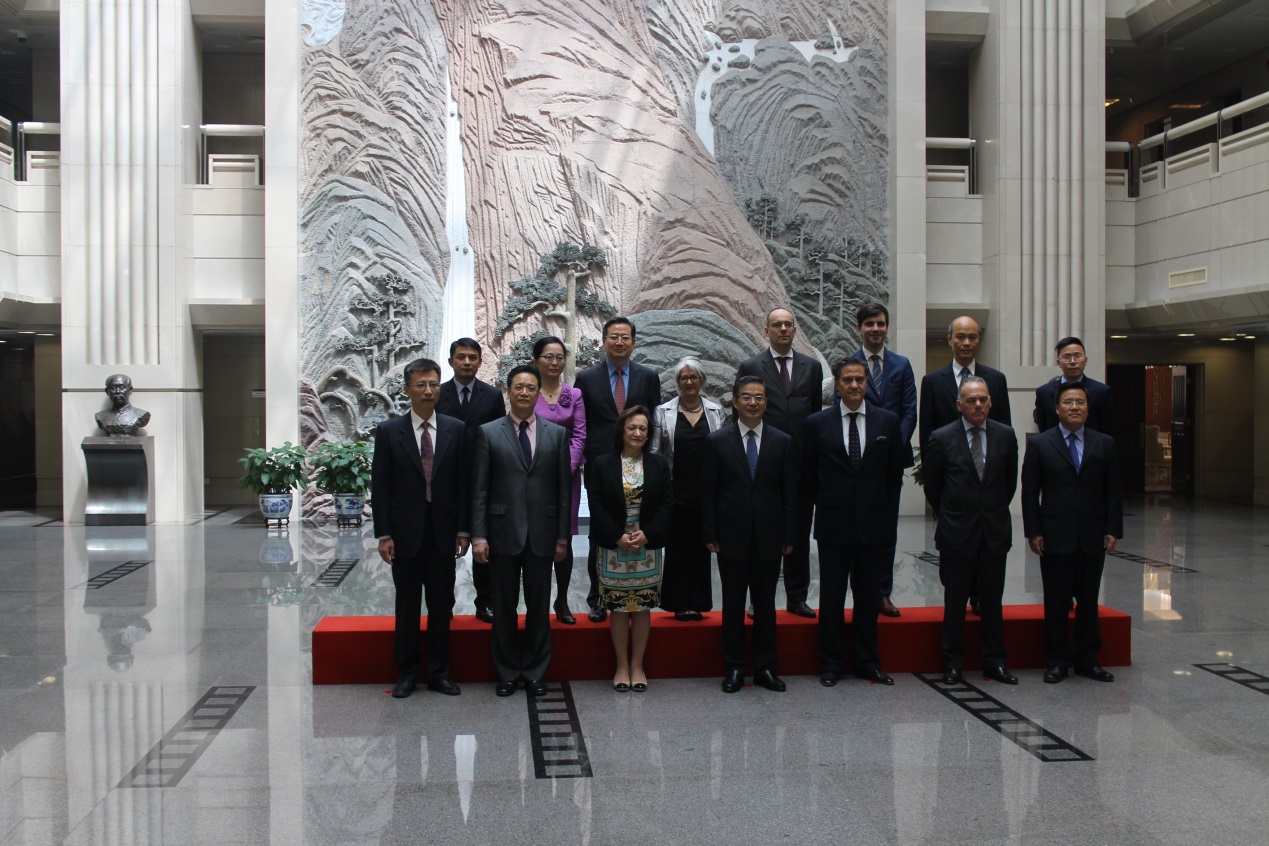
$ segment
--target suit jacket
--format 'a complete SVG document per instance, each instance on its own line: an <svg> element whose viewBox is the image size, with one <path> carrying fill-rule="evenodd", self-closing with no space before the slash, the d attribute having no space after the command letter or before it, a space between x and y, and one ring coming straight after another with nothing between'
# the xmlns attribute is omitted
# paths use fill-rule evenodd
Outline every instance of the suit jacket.
<svg viewBox="0 0 1269 846"><path fill-rule="evenodd" d="M1018 471L1018 444L1013 428L989 419L985 425L986 457L983 479L979 479L970 451L962 420L959 419L934 431L922 456L925 495L935 514L937 521L935 540L940 551L964 557L976 555L981 541L991 555L1004 555L1011 548L1013 535L1010 505L1017 489Z"/></svg>
<svg viewBox="0 0 1269 846"><path fill-rule="evenodd" d="M959 386L953 371L953 365L950 361L946 366L925 374L921 382L919 416L919 444L923 453L930 436L933 431L961 418L956 402L959 392ZM985 380L993 404L988 418L1012 427L1007 382L1004 374L977 361L974 366L975 374Z"/></svg>
<svg viewBox="0 0 1269 846"><path fill-rule="evenodd" d="M867 386L866 400L898 415L900 419L900 432L905 445L905 468L914 466L915 462L911 445L911 439L917 427L917 393L914 375L909 359L886 348L882 357L882 387L880 395L876 392L870 379ZM869 354L862 347L849 357L868 362Z"/></svg>
<svg viewBox="0 0 1269 846"><path fill-rule="evenodd" d="M436 409L438 413L459 419L471 430L508 414L502 392L496 388L478 379L473 380L470 400L465 409L459 404L459 386L453 378L442 383Z"/></svg>
<svg viewBox="0 0 1269 846"><path fill-rule="evenodd" d="M673 469L674 441L678 414L677 409L680 398L676 397L655 407L651 439L649 446L651 451L664 457ZM715 432L724 426L724 411L722 406L713 400L701 397L708 431Z"/></svg>
<svg viewBox="0 0 1269 846"><path fill-rule="evenodd" d="M576 377L574 386L582 391L586 412L587 437L584 451L587 462L600 455L613 451L614 427L618 413L612 394L606 360L582 371ZM655 370L630 361L627 366L626 408L644 404L651 412L660 402L661 395L659 378Z"/></svg>
<svg viewBox="0 0 1269 846"><path fill-rule="evenodd" d="M375 432L371 490L374 531L376 537L392 537L398 557L409 558L418 554L425 532L426 485L418 443L415 439L411 415L407 413L380 423ZM431 515L437 543L441 553L452 556L457 533L468 531L470 523L469 498L470 471L465 428L461 421L437 413L435 420L437 431L434 444Z"/></svg>
<svg viewBox="0 0 1269 846"><path fill-rule="evenodd" d="M797 465L792 437L774 427L764 425L755 474L751 479L740 423L733 423L709 435L703 456L702 479L702 537L705 544L718 544L720 558L743 558L751 551L759 558L778 559L785 547L796 543Z"/></svg>
<svg viewBox="0 0 1269 846"><path fill-rule="evenodd" d="M861 466L857 471L851 464L839 406L834 406L816 413L807 419L801 454L803 483L809 485L815 495L815 515L814 536L818 541L840 544L894 544L896 527L892 501L899 496L902 479L904 454L897 415L866 401L866 420Z"/></svg>
<svg viewBox="0 0 1269 846"><path fill-rule="evenodd" d="M1115 437L1114 407L1110 389L1106 384L1085 376L1081 381L1086 390L1088 401L1088 416L1085 427ZM1055 408L1062 377L1056 377L1036 389L1036 399L1033 418L1041 433L1060 424Z"/></svg>
<svg viewBox="0 0 1269 846"><path fill-rule="evenodd" d="M763 422L790 435L800 448L806 419L823 408L823 368L817 360L796 351L792 352L792 388L786 392L779 369L768 348L742 361L736 376L758 376L763 380L768 400Z"/></svg>
<svg viewBox="0 0 1269 846"><path fill-rule="evenodd" d="M527 548L534 556L553 558L557 541L571 538L571 480L568 438L565 429L538 416L536 424L536 445L531 466L525 464L516 426L509 415L476 428L471 514L472 538L487 538L491 555L517 555Z"/></svg>
<svg viewBox="0 0 1269 846"><path fill-rule="evenodd" d="M626 532L626 503L621 471L621 458L619 453L611 452L596 458L587 482L588 502L590 506L590 538L595 545L608 549L616 549L620 536ZM673 502L670 467L662 456L644 452L644 485L640 504L639 525L647 538L647 548L663 548L666 544Z"/></svg>
<svg viewBox="0 0 1269 846"><path fill-rule="evenodd" d="M1085 426L1081 469L1076 473L1065 439L1065 430L1059 426L1028 438L1022 472L1022 504L1025 536L1029 538L1044 536L1046 554L1098 553L1103 549L1105 535L1123 537L1123 515L1119 473L1113 438Z"/></svg>

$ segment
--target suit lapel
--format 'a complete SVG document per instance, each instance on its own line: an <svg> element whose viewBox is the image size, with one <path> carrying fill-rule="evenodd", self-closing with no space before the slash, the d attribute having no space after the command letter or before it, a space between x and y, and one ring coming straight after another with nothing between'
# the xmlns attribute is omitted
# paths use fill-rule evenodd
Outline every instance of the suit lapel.
<svg viewBox="0 0 1269 846"><path fill-rule="evenodd" d="M762 354L762 366L771 381L767 383L777 385L782 398L788 398L789 392L784 389L784 381L776 364L769 350Z"/></svg>
<svg viewBox="0 0 1269 846"><path fill-rule="evenodd" d="M509 447L517 457L521 466L526 470L530 469L529 465L525 462L522 449L519 441L517 424L515 424L510 416L504 416L501 420L501 429L505 434L505 438Z"/></svg>
<svg viewBox="0 0 1269 846"><path fill-rule="evenodd" d="M414 431L412 425L412 418L408 413L401 418L403 423L398 426L398 437L404 450L411 460L410 463L415 467L419 474L423 476L422 461L418 442L414 441Z"/></svg>
<svg viewBox="0 0 1269 846"><path fill-rule="evenodd" d="M1066 433L1063 427L1059 424L1048 431L1047 434L1053 447L1067 465L1074 471L1075 467L1066 444ZM1088 441L1085 440L1085 447Z"/></svg>

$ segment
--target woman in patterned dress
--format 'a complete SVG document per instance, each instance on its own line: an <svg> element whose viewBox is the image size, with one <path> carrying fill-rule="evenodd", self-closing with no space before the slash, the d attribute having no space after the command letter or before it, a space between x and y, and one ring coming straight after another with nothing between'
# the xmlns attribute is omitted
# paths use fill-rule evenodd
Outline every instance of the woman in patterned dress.
<svg viewBox="0 0 1269 846"><path fill-rule="evenodd" d="M537 341L533 348L533 364L537 367L541 377L541 386L535 410L537 416L564 427L569 437L570 465L572 474L571 529L573 535L577 534L584 446L586 438L586 418L581 391L562 382L562 377L566 364L566 347L558 337L548 336ZM556 619L565 624L572 625L577 623L568 606L567 595L574 563L571 549L563 561L554 562L557 587L557 596L554 606Z"/></svg>
<svg viewBox="0 0 1269 846"><path fill-rule="evenodd" d="M590 538L599 549L597 564L600 590L599 605L611 612L610 629L618 666L613 681L614 690L644 692L648 686L642 663L650 631L650 609L660 604L661 552L667 537L672 505L672 490L669 466L661 456L646 452L650 437L651 412L643 406L633 406L618 416L615 427L615 451L596 458L586 485L591 515Z"/></svg>

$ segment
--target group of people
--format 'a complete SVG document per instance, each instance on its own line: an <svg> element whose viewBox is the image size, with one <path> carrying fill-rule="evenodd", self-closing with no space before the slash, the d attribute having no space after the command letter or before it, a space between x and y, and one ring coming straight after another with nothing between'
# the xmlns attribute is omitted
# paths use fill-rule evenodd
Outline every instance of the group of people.
<svg viewBox="0 0 1269 846"><path fill-rule="evenodd" d="M1006 666L1001 611L1005 560L1012 538L1009 508L1018 484L1018 455L1004 375L975 361L982 333L970 316L954 320L947 335L954 361L922 378L919 407L911 362L885 347L890 320L886 306L872 302L856 314L863 347L832 366L833 400L826 404L822 366L793 348L798 326L790 309L774 308L763 327L769 347L742 362L731 387L733 419L704 394L707 376L701 361L687 356L673 367L675 396L663 403L658 373L631 360L638 341L632 321L615 316L602 329L603 361L563 382L568 350L558 337L539 339L529 361L508 371L506 396L477 378L483 351L475 339L458 339L449 348L453 378L442 383L440 365L428 359L413 360L403 371L411 411L376 427L371 503L380 556L391 565L396 592L395 697L409 697L423 677L429 690L457 696L449 669L449 629L454 605L455 559L472 552L476 617L491 624L497 695L511 696L522 682L530 695L543 695L550 656L551 572L556 578L555 619L575 625L567 598L583 483L590 512L588 617L597 624L608 619L617 662L613 690L643 692L649 684L643 665L653 607L672 611L679 621L694 622L713 610L711 558L717 556L722 588L723 691L739 692L751 660L755 684L777 692L787 687L776 671L776 591L782 573L789 613L816 619L808 603L810 538L817 540L820 582L817 640L821 684L832 688L847 671L871 683L894 684L879 666L877 617L901 615L891 599L899 497L905 468L915 465L911 440L918 427L925 494L935 513L945 605L943 640L948 684L962 680L966 603L982 617L984 675L1016 685ZM1122 534L1122 519L1107 386L1082 376L1087 361L1081 341L1067 337L1057 347L1061 376L1037 390L1035 419L1042 432L1029 441L1022 471L1024 530L1043 570L1048 683L1060 681L1070 670L1106 682L1114 677L1098 665L1097 601L1103 558ZM1077 604L1074 651L1067 642L1067 622L1072 600ZM421 654L420 598L428 607L426 655ZM848 588L853 595L853 637L848 638L844 609ZM745 645L746 601L753 622L752 655ZM516 620L522 585L526 612L523 631Z"/></svg>

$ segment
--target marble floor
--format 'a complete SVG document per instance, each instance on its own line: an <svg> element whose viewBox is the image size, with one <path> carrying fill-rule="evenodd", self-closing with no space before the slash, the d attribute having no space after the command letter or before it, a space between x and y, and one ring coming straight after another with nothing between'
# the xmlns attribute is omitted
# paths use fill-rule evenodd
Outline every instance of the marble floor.
<svg viewBox="0 0 1269 846"><path fill-rule="evenodd" d="M1046 730L1066 752L1056 757L1033 753L1019 731L1001 730L914 675L900 675L891 689L849 680L827 690L813 677L790 677L784 695L750 687L731 697L720 693L718 679L658 680L643 695L615 693L603 682L573 682L552 693L559 715L537 713L522 694L499 700L489 684L466 684L459 698L423 692L395 701L382 686L311 686L311 630L323 615L391 613L391 575L371 552L370 532L296 524L285 537L271 537L248 508L214 509L195 524L134 530L64 527L49 514L0 511L0 844L486 844L767 843L832 838L855 844L1251 844L1269 837L1269 511L1238 505L1158 499L1129 501L1124 557L1108 559L1102 601L1133 615L1134 664L1109 685L1078 678L1046 687L1038 670L1021 671L1017 688L968 679L1033 731ZM936 567L914 556L931 547L932 524L916 517L902 519L895 597L900 607L942 604ZM550 722L561 719L581 736L590 764L563 777L538 777L553 757ZM1018 524L1005 601L1039 601L1039 562L1024 551ZM317 586L335 561L354 562L338 586ZM471 611L470 569L463 562L458 612ZM573 609L583 607L584 574L570 590Z"/></svg>

